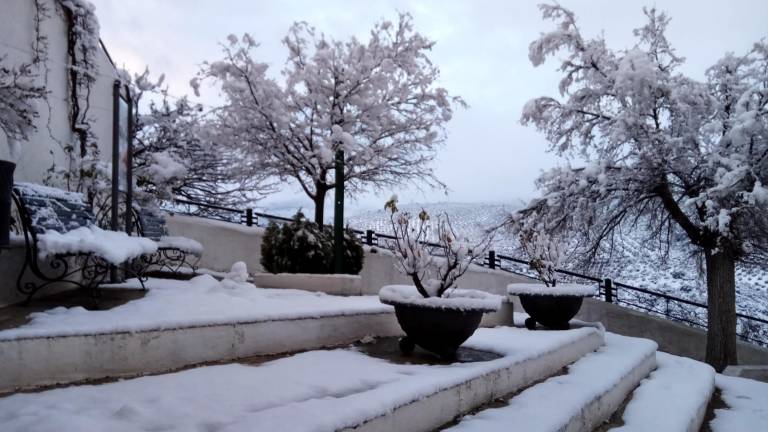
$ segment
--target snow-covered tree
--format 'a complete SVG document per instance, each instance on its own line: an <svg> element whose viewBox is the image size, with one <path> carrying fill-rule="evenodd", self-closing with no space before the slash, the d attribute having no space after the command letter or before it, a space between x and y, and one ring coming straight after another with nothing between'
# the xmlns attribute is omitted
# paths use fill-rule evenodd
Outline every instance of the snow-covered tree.
<svg viewBox="0 0 768 432"><path fill-rule="evenodd" d="M390 221L395 239L394 250L398 271L411 278L418 292L425 298L432 297L442 297L469 268L472 263L485 255L492 241L492 233L488 233L475 244L470 244L467 239L461 239L456 233L447 214L441 212L433 222L428 212L422 209L416 219L408 212L400 212L397 206L397 198L395 194L385 205L385 209L390 211ZM437 245L439 250L438 257L433 257L426 242L432 225L436 228Z"/></svg>
<svg viewBox="0 0 768 432"><path fill-rule="evenodd" d="M288 50L288 58L279 82L267 75L268 65L256 60L252 54L257 44L248 33L239 38L231 34L223 48L223 60L205 63L198 76L190 83L198 93L202 80L214 80L220 84L227 103L217 112L218 143L233 148L243 162L234 169L254 175L269 173L282 179L294 179L315 204L315 222L322 223L326 193L337 184L332 174L336 150L344 150L346 191L354 194L368 187L381 188L404 183L440 185L429 165L445 137L444 125L452 118L454 105L464 105L463 101L435 84L440 73L427 56L434 43L415 31L410 14L401 14L398 23L383 21L375 25L366 43L354 38L344 41L331 40L304 22L294 24L283 41Z"/></svg>
<svg viewBox="0 0 768 432"><path fill-rule="evenodd" d="M208 204L234 206L257 199L257 193L264 193L269 187L264 175L235 176L231 168L234 163L230 153L216 145L215 136L209 133L210 119L200 104L192 104L185 96L170 102L163 84L163 75L152 81L148 69L141 74L136 74L131 80L132 95L134 103L134 142L133 163L136 186L151 199L168 199L181 198ZM163 96L160 100L153 100L145 104L143 99L150 94Z"/></svg>
<svg viewBox="0 0 768 432"><path fill-rule="evenodd" d="M0 129L4 134L10 148L8 152L13 157L19 150L20 142L28 139L28 135L35 127L34 122L38 115L35 101L44 97L46 93L43 87L35 84L36 75L31 64L23 64L17 67L13 67L7 64L4 55L0 59Z"/></svg>
<svg viewBox="0 0 768 432"><path fill-rule="evenodd" d="M600 248L610 248L613 237L625 230L645 225L655 240L668 244L678 234L705 257L709 309L706 360L718 370L736 362L735 263L764 256L768 246L768 46L763 40L744 55L729 54L706 71L706 82L699 82L677 72L683 62L664 35L670 18L654 9L646 9L647 24L633 32L639 41L629 50L617 51L609 48L603 38L586 39L579 30L573 13L558 5L541 5L544 18L556 21L557 27L531 43L529 57L536 67L558 52L565 56L559 68L564 75L559 84L560 97L539 97L526 103L521 122L534 125L545 134L555 153L587 162L583 168L559 167L544 173L536 182L543 195L508 220L513 229L528 220L536 220L550 232L566 233L577 239L583 257L594 259Z"/></svg>

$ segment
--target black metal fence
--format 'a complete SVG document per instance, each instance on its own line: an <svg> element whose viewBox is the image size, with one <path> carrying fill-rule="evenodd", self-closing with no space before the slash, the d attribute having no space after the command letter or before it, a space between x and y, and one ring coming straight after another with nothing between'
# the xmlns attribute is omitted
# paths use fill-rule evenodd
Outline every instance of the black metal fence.
<svg viewBox="0 0 768 432"><path fill-rule="evenodd" d="M609 278L599 278L559 268L556 272L562 276L565 282L597 283L596 297L608 302L620 305L649 314L703 329L707 329L707 312L708 308L706 304L615 281ZM272 221L279 223L291 221L291 218L256 212L251 209L238 209L182 200L177 200L172 203L164 203L163 208L170 212L180 213L251 226L265 226ZM743 314L737 312L737 336L743 340L763 346L768 346L768 320ZM491 249L483 261L476 264L489 268L529 277L536 278L536 274L529 267L528 261L496 253ZM368 230L352 230L365 245L394 249L395 236ZM441 256L440 244L425 242L428 251L433 255Z"/></svg>

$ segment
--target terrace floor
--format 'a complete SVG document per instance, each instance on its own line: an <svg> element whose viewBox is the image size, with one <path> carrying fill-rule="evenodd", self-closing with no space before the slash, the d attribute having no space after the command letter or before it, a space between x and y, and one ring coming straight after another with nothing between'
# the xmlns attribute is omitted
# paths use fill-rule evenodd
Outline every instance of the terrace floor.
<svg viewBox="0 0 768 432"><path fill-rule="evenodd" d="M59 307L70 308L79 307L89 310L108 310L125 304L131 301L143 298L147 292L140 289L101 289L101 296L96 306L87 290L76 289L58 293L43 297L35 298L26 305L20 303L3 307L0 307L0 331L16 328L29 323L31 319L30 314L47 311Z"/></svg>

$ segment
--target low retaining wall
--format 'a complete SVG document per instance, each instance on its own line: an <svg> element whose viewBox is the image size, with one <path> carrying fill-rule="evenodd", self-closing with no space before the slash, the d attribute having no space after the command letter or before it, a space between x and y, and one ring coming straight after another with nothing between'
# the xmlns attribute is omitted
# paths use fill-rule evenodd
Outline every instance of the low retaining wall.
<svg viewBox="0 0 768 432"><path fill-rule="evenodd" d="M322 292L333 295L348 296L363 295L362 280L359 275L298 274L284 273L277 274L267 273L257 273L252 276L253 282L257 287L266 288L297 289L314 292Z"/></svg>
<svg viewBox="0 0 768 432"><path fill-rule="evenodd" d="M706 343L706 331L679 323L656 317L624 307L595 299L585 299L582 307L576 318L584 321L601 322L608 331L628 336L647 338L657 342L660 351L701 361L705 361ZM740 364L768 365L768 349L744 342L738 341L738 360Z"/></svg>

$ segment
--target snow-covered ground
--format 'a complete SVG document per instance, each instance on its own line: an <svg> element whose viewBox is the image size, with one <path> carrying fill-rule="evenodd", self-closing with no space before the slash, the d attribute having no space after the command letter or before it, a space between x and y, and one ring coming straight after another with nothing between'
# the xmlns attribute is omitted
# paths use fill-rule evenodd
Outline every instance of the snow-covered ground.
<svg viewBox="0 0 768 432"><path fill-rule="evenodd" d="M710 424L713 432L723 432L768 430L768 383L742 378L719 375L716 378L716 386L721 392L721 397L729 408L715 410L715 417Z"/></svg>
<svg viewBox="0 0 768 432"><path fill-rule="evenodd" d="M467 343L469 347L494 351L504 356L491 361L445 365L423 365L397 364L369 356L354 349L319 350L302 353L256 366L237 364L203 367L175 373L137 378L100 385L83 385L32 393L21 393L0 398L0 423L4 432L21 431L30 432L87 431L330 431L352 426L387 413L398 407L500 368L512 367L520 362L545 354L597 331L590 327L566 331L532 332L522 329L505 327L493 329L479 329Z"/></svg>
<svg viewBox="0 0 768 432"><path fill-rule="evenodd" d="M287 289L258 289L250 283L239 282L231 279L243 279L230 272L229 279L218 281L210 275L198 276L189 281L151 279L146 283L149 290L145 296L109 310L92 311L79 307L60 307L31 314L30 322L17 328L0 331L0 340L30 337L82 334L94 334L123 331L136 331L243 322L254 322L278 319L302 318L387 312L392 310L391 306L381 304L377 296L340 297L311 292Z"/></svg>

